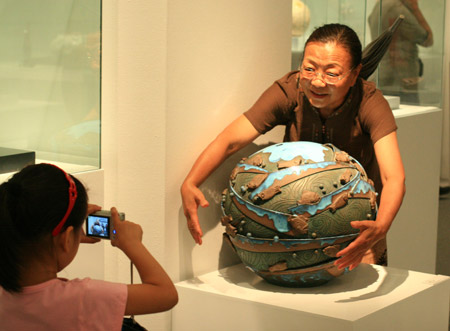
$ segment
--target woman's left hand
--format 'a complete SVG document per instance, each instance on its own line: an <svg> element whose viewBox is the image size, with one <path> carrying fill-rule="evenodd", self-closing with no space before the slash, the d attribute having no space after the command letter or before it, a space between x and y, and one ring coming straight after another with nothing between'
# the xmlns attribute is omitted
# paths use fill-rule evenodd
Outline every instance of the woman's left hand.
<svg viewBox="0 0 450 331"><path fill-rule="evenodd" d="M347 247L337 253L336 257L340 257L334 264L340 269L347 267L351 270L357 267L361 262L366 252L371 248L386 235L386 231L375 221L365 220L367 221L354 221L350 223L353 228L360 230L360 233L356 239Z"/></svg>
<svg viewBox="0 0 450 331"><path fill-rule="evenodd" d="M380 171L383 187L381 194L380 202L375 221L363 220L365 221L354 221L350 223L353 228L361 230L359 236L348 246L344 249L339 251L336 256L340 258L334 262L341 269L347 267L351 270L360 264L366 252L376 244L377 242L385 237L401 205L405 191L405 178L403 164L401 158L397 140L396 132L395 131L376 141L374 145L375 152Z"/></svg>

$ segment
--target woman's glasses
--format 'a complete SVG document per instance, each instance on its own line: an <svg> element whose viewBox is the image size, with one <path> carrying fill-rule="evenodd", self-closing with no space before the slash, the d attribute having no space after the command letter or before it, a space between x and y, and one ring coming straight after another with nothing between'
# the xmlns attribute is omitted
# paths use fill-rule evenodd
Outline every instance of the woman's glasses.
<svg viewBox="0 0 450 331"><path fill-rule="evenodd" d="M322 73L315 69L311 67L300 67L299 70L301 74L301 77L309 80L313 80L317 78L321 79L321 80L327 84L331 85L335 85L336 84L347 76L353 69L353 68L344 74L341 75L329 72Z"/></svg>

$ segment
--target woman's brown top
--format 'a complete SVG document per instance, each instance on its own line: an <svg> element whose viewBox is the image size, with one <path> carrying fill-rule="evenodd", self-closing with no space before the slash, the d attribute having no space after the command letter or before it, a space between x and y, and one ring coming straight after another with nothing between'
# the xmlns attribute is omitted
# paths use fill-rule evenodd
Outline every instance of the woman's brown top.
<svg viewBox="0 0 450 331"><path fill-rule="evenodd" d="M370 178L374 181L377 192L381 192L382 186L379 169L374 150L374 144L380 139L396 130L397 128L392 111L381 93L372 82L368 82L359 78L356 83L349 91L344 103L326 119L322 119L318 110L310 104L297 82L298 71L293 71L276 81L267 89L250 109L244 113L257 131L263 134L278 125L286 126L284 141L311 141L321 143L330 143L354 157L361 163Z"/></svg>

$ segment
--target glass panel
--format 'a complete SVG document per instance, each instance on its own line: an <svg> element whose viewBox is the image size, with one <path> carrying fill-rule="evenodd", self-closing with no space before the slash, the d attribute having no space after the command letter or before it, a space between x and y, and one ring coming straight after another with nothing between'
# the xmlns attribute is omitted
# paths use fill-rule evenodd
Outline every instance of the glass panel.
<svg viewBox="0 0 450 331"><path fill-rule="evenodd" d="M292 65L293 70L298 68L305 42L315 28L327 23L340 23L348 25L356 31L364 47L395 21L400 14L404 14L405 18L399 27L388 50L377 71L370 79L375 81L386 96L399 96L402 104L426 105L441 106L444 36L444 28L445 0L424 1L405 0L292 0L293 6ZM423 27L427 25L431 28L434 41L432 45L426 45L427 32ZM410 4L419 2L420 14ZM422 22L419 15L423 17Z"/></svg>
<svg viewBox="0 0 450 331"><path fill-rule="evenodd" d="M422 1L412 0L381 0L368 9L368 20L370 29L372 33L372 38L376 37L380 31L387 29L399 15L404 15L405 18L397 30L389 48L380 65L376 77L378 81L378 85L385 95L393 95L400 96L400 102L404 104L441 106L442 100L442 89L443 53L445 0ZM428 35L432 36L432 43L427 39ZM414 8L413 3L418 3L419 8ZM427 33L431 28L432 34Z"/></svg>
<svg viewBox="0 0 450 331"><path fill-rule="evenodd" d="M364 44L366 33L365 14L366 16L366 5L365 1L357 0L292 0L293 12L292 59L291 66L292 70L297 69L300 63L305 42L314 29L328 23L340 23L350 26L358 35L362 43Z"/></svg>
<svg viewBox="0 0 450 331"><path fill-rule="evenodd" d="M100 167L100 76L101 0L60 0L56 1L44 0L0 0L0 43L2 47L0 54L0 148L17 149L36 152L36 162L60 162L67 165L71 171L90 169Z"/></svg>

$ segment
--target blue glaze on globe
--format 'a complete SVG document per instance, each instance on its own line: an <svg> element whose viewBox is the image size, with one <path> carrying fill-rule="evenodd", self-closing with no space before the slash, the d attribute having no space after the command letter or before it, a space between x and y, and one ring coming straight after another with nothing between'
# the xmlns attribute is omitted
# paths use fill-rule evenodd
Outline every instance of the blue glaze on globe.
<svg viewBox="0 0 450 331"><path fill-rule="evenodd" d="M328 149L323 146L316 143L302 141L304 142L291 142L288 144L285 143L273 145L265 148L257 153L271 153L268 161L276 163L281 160L289 161L300 155L304 159L309 159L315 162L320 162L324 161L324 152Z"/></svg>
<svg viewBox="0 0 450 331"><path fill-rule="evenodd" d="M253 170L258 170L260 172L265 172L267 173L268 171L260 167L254 166L255 165L243 164L237 164L237 167L242 168L244 168L244 171Z"/></svg>
<svg viewBox="0 0 450 331"><path fill-rule="evenodd" d="M303 273L301 269L298 269L298 273L286 274L275 274L269 275L259 272L253 268L249 267L249 268L267 281L276 285L291 286L297 287L301 284L308 286L313 286L325 283L329 281L335 277L325 269L316 270ZM348 268L346 268L341 272L345 275L348 271ZM324 267L330 264L330 262L326 262L328 263L323 264Z"/></svg>
<svg viewBox="0 0 450 331"><path fill-rule="evenodd" d="M309 273L305 275L300 276L299 278L301 282L306 283L310 283L311 281L315 281L317 282L322 280L326 280L327 281L331 279L331 277L329 273L324 270L320 270L314 273Z"/></svg>
<svg viewBox="0 0 450 331"><path fill-rule="evenodd" d="M349 240L356 237L358 234L350 234L348 235L344 235L314 239L309 238L307 239L279 239L278 243L282 244L286 249L291 249L292 246L299 245L305 245L314 243L318 243L322 246L327 245L334 245L336 241L340 240L340 239L344 238ZM235 238L243 243L247 243L252 245L256 245L263 244L267 243L271 245L275 242L271 239L262 238L246 237L238 234Z"/></svg>
<svg viewBox="0 0 450 331"><path fill-rule="evenodd" d="M269 241L265 240L266 239L258 239L245 237L241 235L236 235L235 239L236 238L242 242L243 243L249 243L253 245L256 244L263 244Z"/></svg>
<svg viewBox="0 0 450 331"><path fill-rule="evenodd" d="M323 162L319 163L309 164L304 165L294 166L280 170L276 172L270 173L264 181L258 188L254 190L249 198L253 200L256 195L263 191L267 189L274 184L275 180L281 181L285 176L292 175L296 175L300 176L302 172L312 169L325 168L331 165L335 164L335 162Z"/></svg>
<svg viewBox="0 0 450 331"><path fill-rule="evenodd" d="M370 191L375 191L374 187L366 181L360 180L353 192L356 194L357 193L364 193L364 194Z"/></svg>
<svg viewBox="0 0 450 331"><path fill-rule="evenodd" d="M234 193L234 196L240 205L245 205L248 209L256 214L260 217L266 216L273 221L275 228L280 232L284 233L289 231L290 229L288 222L288 217L289 215L274 211L270 211L256 206L242 199L236 192L233 187L230 186L230 190Z"/></svg>

